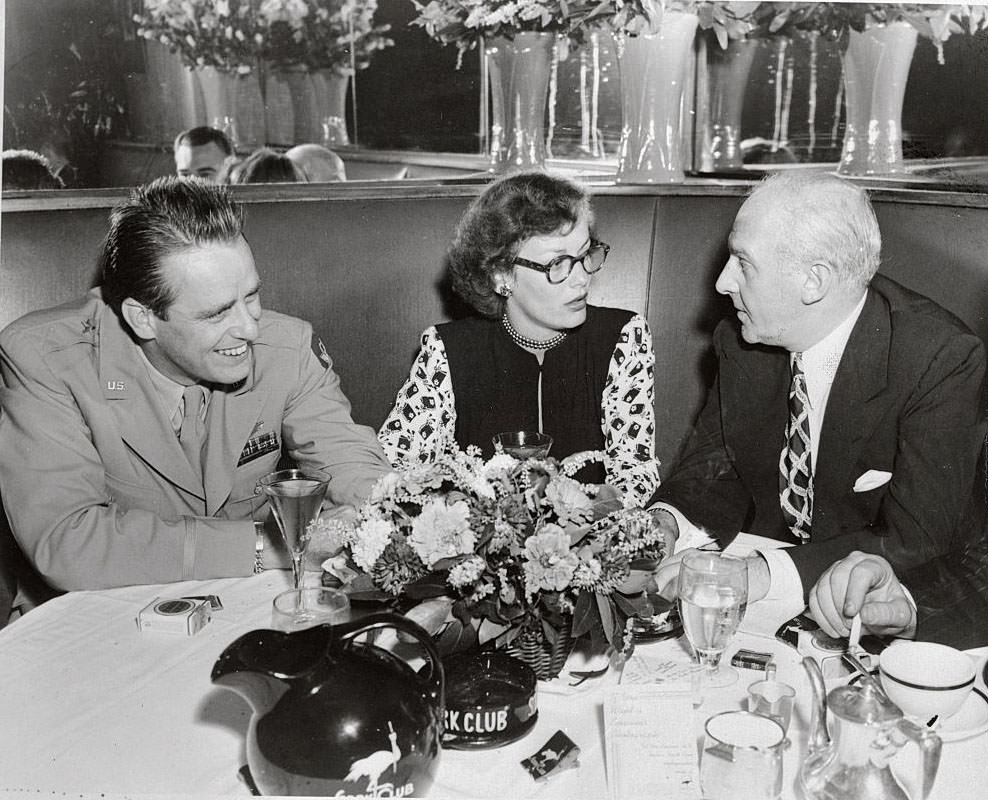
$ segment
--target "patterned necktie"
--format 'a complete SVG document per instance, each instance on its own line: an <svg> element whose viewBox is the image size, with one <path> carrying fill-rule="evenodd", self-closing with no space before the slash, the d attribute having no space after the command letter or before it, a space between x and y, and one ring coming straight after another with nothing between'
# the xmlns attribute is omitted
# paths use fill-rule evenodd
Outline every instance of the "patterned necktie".
<svg viewBox="0 0 988 800"><path fill-rule="evenodd" d="M205 401L205 391L202 386L195 384L185 388L183 395L183 403L184 407L182 425L179 437L180 444L195 472L201 477L202 469L202 449L205 438L205 426L203 408Z"/></svg>
<svg viewBox="0 0 988 800"><path fill-rule="evenodd" d="M789 420L786 430L786 443L780 456L780 502L783 515L792 533L803 543L810 539L813 501L813 484L809 419L809 404L801 354L796 353L792 361L792 380L789 396Z"/></svg>

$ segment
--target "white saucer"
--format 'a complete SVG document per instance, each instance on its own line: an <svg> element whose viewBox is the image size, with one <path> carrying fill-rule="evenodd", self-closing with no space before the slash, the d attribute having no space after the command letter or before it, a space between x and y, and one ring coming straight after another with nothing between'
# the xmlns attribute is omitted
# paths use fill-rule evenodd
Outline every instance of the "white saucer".
<svg viewBox="0 0 988 800"><path fill-rule="evenodd" d="M944 743L964 740L985 733L988 729L988 697L979 688L974 688L959 710L936 728L936 732Z"/></svg>

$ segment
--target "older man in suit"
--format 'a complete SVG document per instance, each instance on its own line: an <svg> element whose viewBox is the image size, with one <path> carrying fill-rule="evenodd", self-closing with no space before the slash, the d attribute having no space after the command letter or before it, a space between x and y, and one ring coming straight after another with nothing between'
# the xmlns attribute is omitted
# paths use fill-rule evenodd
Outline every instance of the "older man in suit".
<svg viewBox="0 0 988 800"><path fill-rule="evenodd" d="M324 468L333 476L328 494L336 505L359 503L389 467L372 429L355 424L327 353L306 322L261 308L260 281L243 229L243 212L224 187L193 179L164 178L139 189L113 211L101 258L101 284L77 301L22 317L0 334L0 408L0 489L13 534L26 556L51 585L64 590L249 574L257 566L285 566L285 554L270 526L257 534L251 518L262 506L255 496L256 482L287 456L300 465Z"/></svg>
<svg viewBox="0 0 988 800"><path fill-rule="evenodd" d="M725 543L741 529L797 546L749 556L750 600L772 594L789 600L794 614L803 607L806 592L830 565L855 550L883 555L898 570L906 570L963 547L974 532L963 524L985 427L982 391L986 357L982 341L940 306L877 273L882 241L873 211L863 189L829 174L800 172L776 174L755 188L739 211L729 239L730 255L715 288L732 299L737 318L723 321L713 335L719 372L680 464L657 493L658 517L671 540L696 525ZM661 565L656 579L665 594L674 595L679 556Z"/></svg>

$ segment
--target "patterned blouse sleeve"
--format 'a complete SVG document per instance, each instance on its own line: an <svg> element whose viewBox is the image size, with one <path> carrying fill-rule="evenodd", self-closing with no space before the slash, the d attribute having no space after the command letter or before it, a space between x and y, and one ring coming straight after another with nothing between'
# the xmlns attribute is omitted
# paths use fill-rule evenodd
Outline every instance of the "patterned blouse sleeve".
<svg viewBox="0 0 988 800"><path fill-rule="evenodd" d="M378 438L388 459L394 467L418 463L430 463L455 442L455 401L447 358L442 340L433 325L422 334L421 347L406 381L398 393L394 407L379 431Z"/></svg>
<svg viewBox="0 0 988 800"><path fill-rule="evenodd" d="M605 437L605 466L608 482L623 491L626 505L644 506L659 485L659 463L654 454L655 432L654 407L654 354L652 337L646 321L636 314L622 329L611 359L602 397L602 426Z"/></svg>

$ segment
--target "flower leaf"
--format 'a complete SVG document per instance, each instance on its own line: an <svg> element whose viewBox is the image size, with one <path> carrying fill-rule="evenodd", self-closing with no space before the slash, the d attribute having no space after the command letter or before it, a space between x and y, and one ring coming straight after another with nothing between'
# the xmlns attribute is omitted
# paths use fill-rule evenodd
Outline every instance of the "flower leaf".
<svg viewBox="0 0 988 800"><path fill-rule="evenodd" d="M446 626L436 642L437 649L441 656L468 650L476 646L478 639L477 632L472 625L463 625L459 620L455 619Z"/></svg>
<svg viewBox="0 0 988 800"><path fill-rule="evenodd" d="M581 592L578 596L575 605L571 633L574 638L578 638L589 633L596 619L597 609L596 605L593 600L593 595L588 592Z"/></svg>

